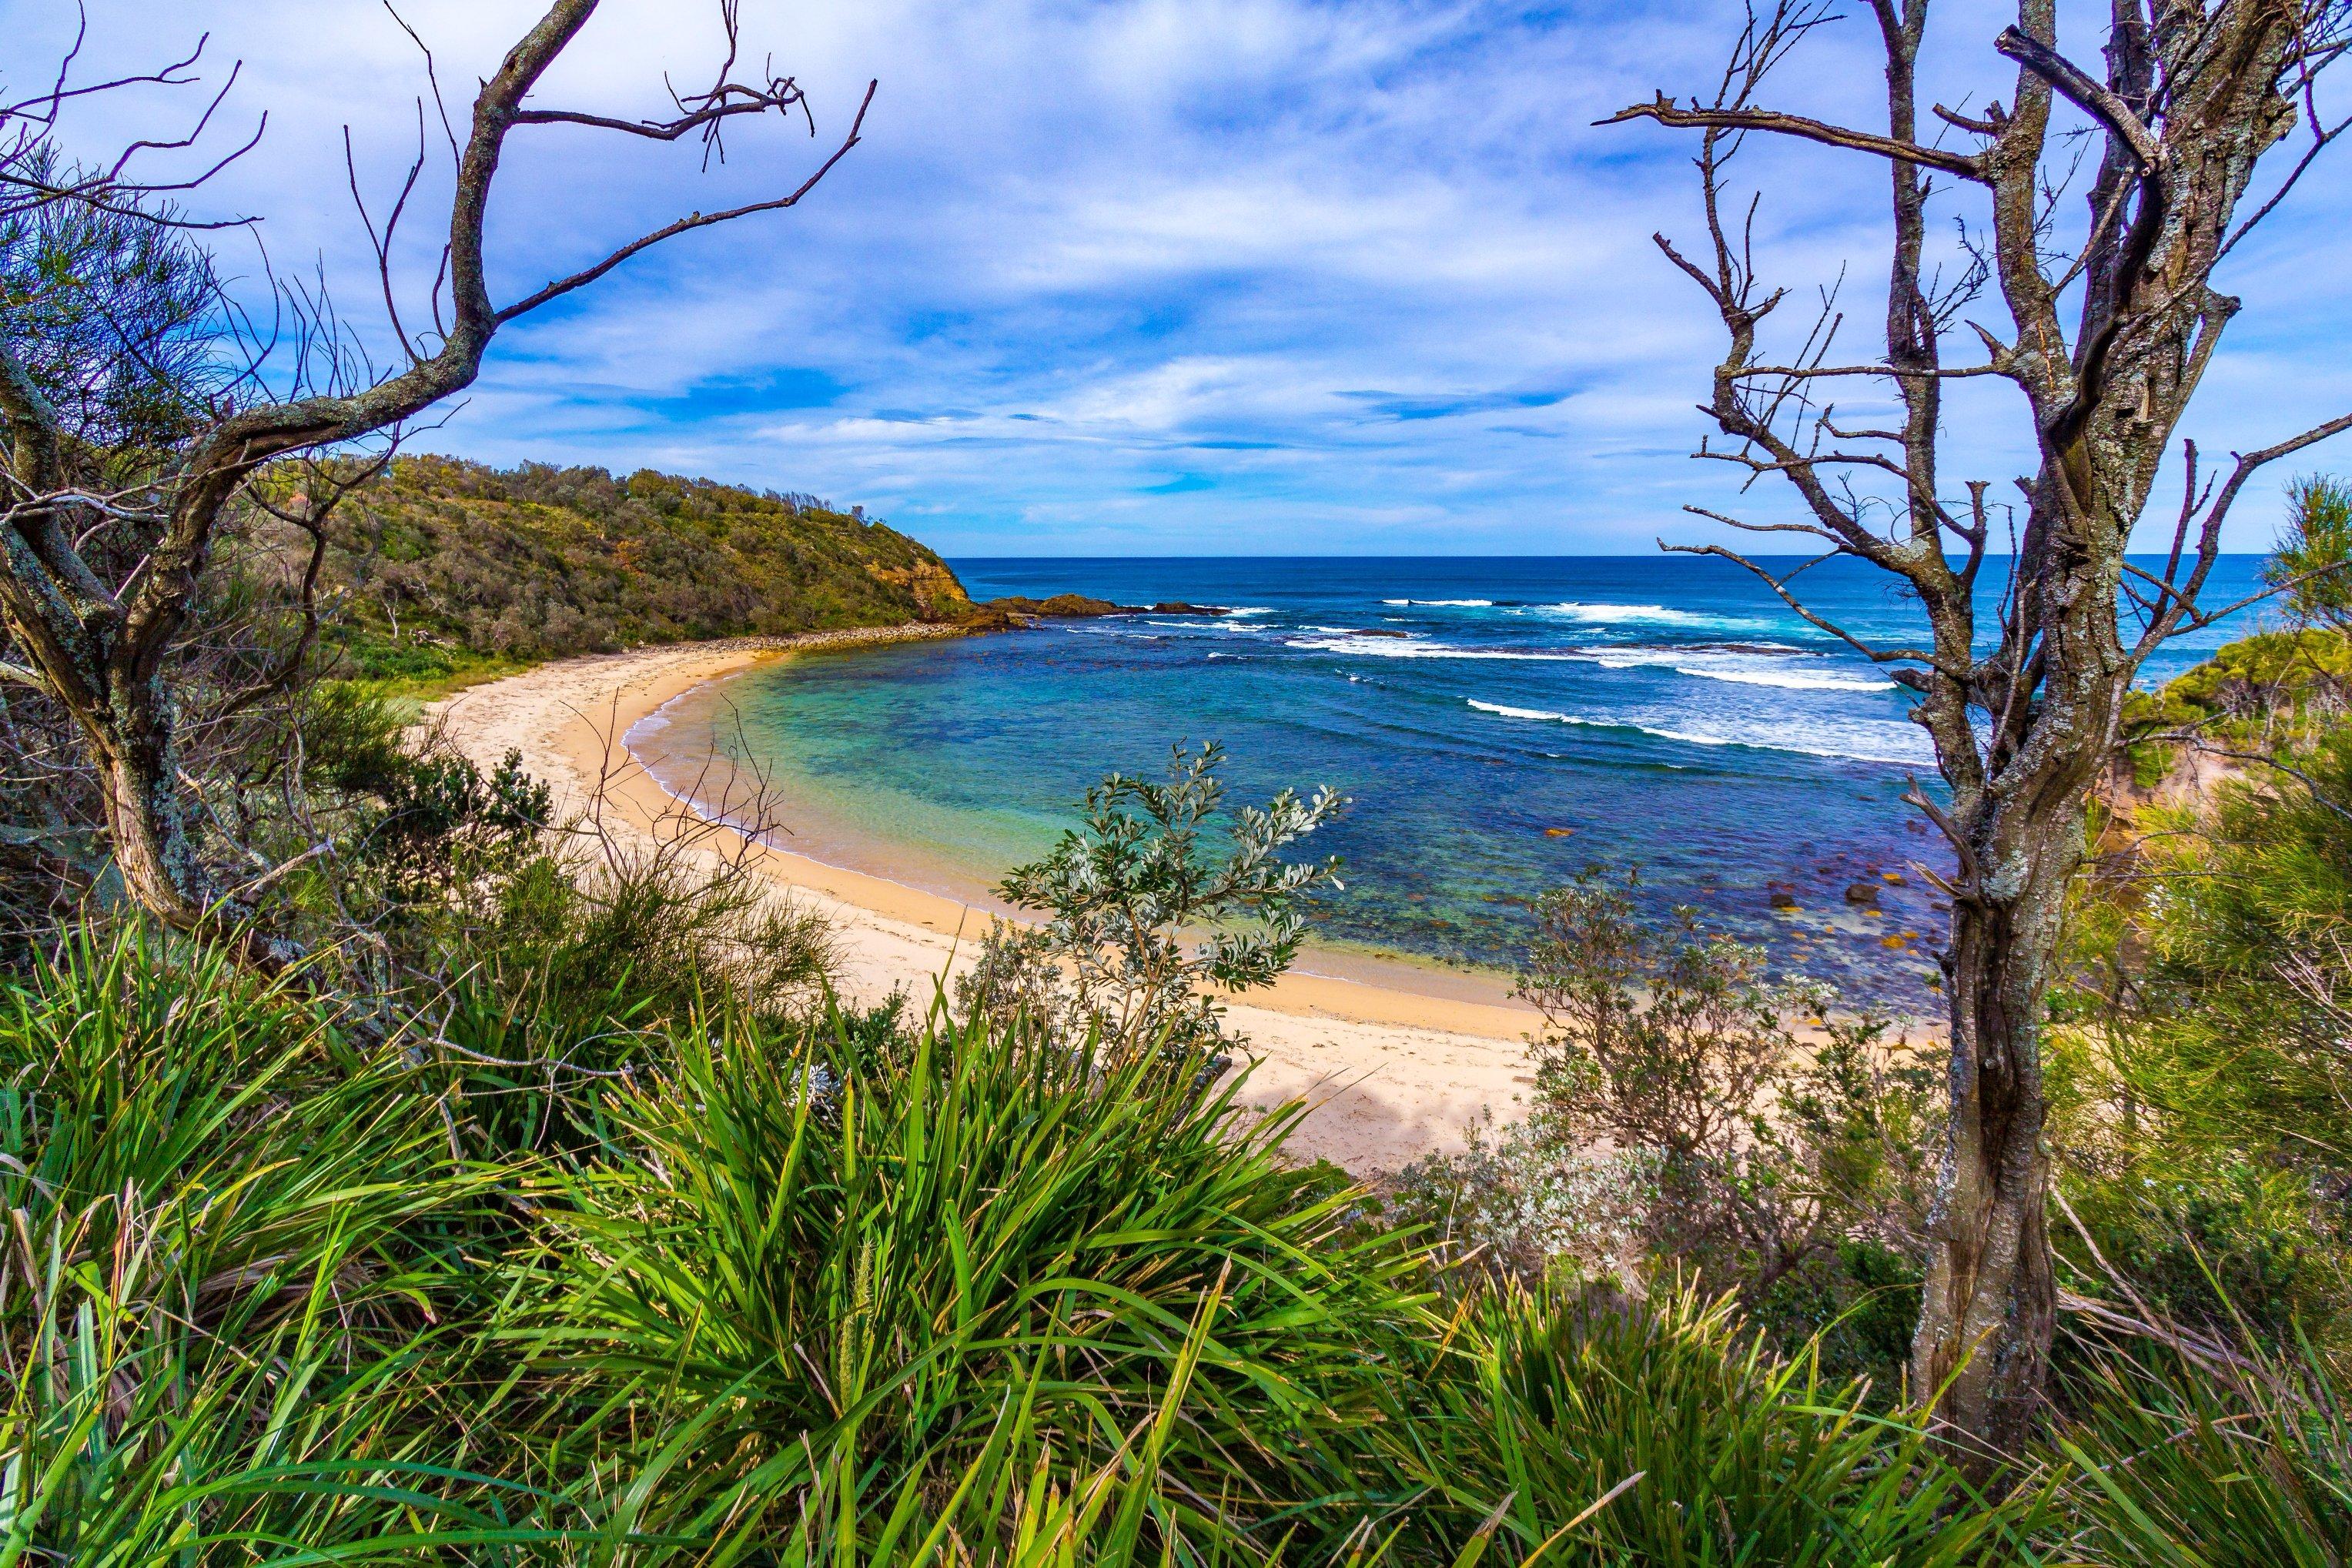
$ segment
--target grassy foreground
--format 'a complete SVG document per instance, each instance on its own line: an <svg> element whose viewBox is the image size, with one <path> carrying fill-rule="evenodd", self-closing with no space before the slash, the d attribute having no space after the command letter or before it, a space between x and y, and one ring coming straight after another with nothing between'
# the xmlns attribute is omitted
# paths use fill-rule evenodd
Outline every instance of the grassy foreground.
<svg viewBox="0 0 2352 1568"><path fill-rule="evenodd" d="M1990 1498L1971 1494L1910 1424L1864 1412L1864 1392L1761 1351L1728 1310L1684 1287L1645 1300L1461 1284L1340 1176L1280 1157L1288 1117L1235 1134L1232 1095L1151 1057L1107 1064L1020 1030L931 1017L695 1018L614 1040L548 1056L534 1072L417 1025L391 1028L134 932L82 932L0 1003L0 1564L299 1562L569 1563L1286 1562L1862 1563L2147 1560L2207 1493L2222 1508L2261 1462L2307 1484L2263 1542L2265 1563L2340 1561L2295 1550L2345 1521L2342 1424L2322 1430L2120 1361L2105 1370L2108 1425L2069 1427L2065 1449ZM2205 1544L2161 1561L2252 1562ZM2121 1457L2161 1450L2158 1488Z"/></svg>

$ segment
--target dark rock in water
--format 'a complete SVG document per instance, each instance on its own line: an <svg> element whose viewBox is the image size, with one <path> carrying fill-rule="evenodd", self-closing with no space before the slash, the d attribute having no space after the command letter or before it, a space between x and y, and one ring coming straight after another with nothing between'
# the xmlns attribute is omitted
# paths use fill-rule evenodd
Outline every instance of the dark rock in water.
<svg viewBox="0 0 2352 1568"><path fill-rule="evenodd" d="M1061 593L1041 600L1026 596L1010 596L989 601L988 607L1016 617L1078 618L1105 616L1130 612L1131 609L1108 601L1075 593Z"/></svg>
<svg viewBox="0 0 2352 1568"><path fill-rule="evenodd" d="M1041 600L1027 596L1009 596L988 601L982 608L1016 620L1094 618L1150 613L1214 616L1231 613L1228 607L1196 605L1182 601L1164 601L1150 605L1129 605L1077 593L1061 593Z"/></svg>
<svg viewBox="0 0 2352 1568"><path fill-rule="evenodd" d="M1792 894L1783 890L1771 892L1769 902L1771 907L1777 910L1792 911L1797 910L1800 906Z"/></svg>
<svg viewBox="0 0 2352 1568"><path fill-rule="evenodd" d="M1367 629L1350 634L1370 637L1389 638L1405 640L1410 639L1411 633L1400 631L1382 629Z"/></svg>
<svg viewBox="0 0 2352 1568"><path fill-rule="evenodd" d="M1875 883L1857 882L1849 884L1844 891L1843 897L1849 904L1872 907L1875 907L1879 899L1880 886Z"/></svg>

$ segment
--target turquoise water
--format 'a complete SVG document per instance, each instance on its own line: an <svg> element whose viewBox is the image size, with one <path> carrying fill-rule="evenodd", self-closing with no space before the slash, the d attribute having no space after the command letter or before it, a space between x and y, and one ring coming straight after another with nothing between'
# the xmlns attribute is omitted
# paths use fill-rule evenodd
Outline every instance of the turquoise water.
<svg viewBox="0 0 2352 1568"><path fill-rule="evenodd" d="M1835 980L1855 998L1923 1012L1944 914L1912 862L1942 870L1945 851L1899 800L1910 778L1934 779L1926 736L1905 717L1912 698L1861 657L1791 613L1749 576L1721 560L1629 559L971 560L954 563L975 597L1076 591L1132 603L1179 600L1235 607L1223 618L1157 615L1054 624L1021 633L812 655L766 667L678 703L636 734L658 774L683 794L711 755L761 770L788 848L968 893L1045 848L1088 783L1108 771L1158 769L1172 742L1223 741L1236 798L1329 783L1353 799L1348 816L1312 846L1346 858L1348 885L1319 908L1319 927L1336 941L1476 966L1511 966L1528 929L1528 901L1590 862L1635 868L1656 907L1686 903L1771 951L1779 967ZM1867 638L1901 638L1917 628L1917 608L1872 569L1837 560L1802 578L1815 606ZM2158 682L2246 629L2242 622L2176 642L2148 669ZM1900 873L1872 915L1845 903L1845 886ZM2232 599L2252 584L2257 558L2227 560L2212 592Z"/></svg>

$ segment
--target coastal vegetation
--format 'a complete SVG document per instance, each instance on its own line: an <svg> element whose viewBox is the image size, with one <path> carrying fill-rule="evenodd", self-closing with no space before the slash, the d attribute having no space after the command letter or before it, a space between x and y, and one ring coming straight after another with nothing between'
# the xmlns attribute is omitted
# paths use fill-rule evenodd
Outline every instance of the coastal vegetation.
<svg viewBox="0 0 2352 1568"><path fill-rule="evenodd" d="M339 675L423 685L550 658L661 643L973 618L976 611L950 570L929 549L883 524L802 496L779 496L645 471L620 478L599 470L527 465L507 471L439 456L399 456L355 486L329 517L316 592L325 654L340 658ZM257 510L254 573L296 581L308 558L308 538Z"/></svg>
<svg viewBox="0 0 2352 1568"><path fill-rule="evenodd" d="M984 937L972 969L956 983L959 1009L1013 1028L1037 1027L1062 1038L1093 1038L1108 1051L1164 1051L1224 1063L1223 996L1271 984L1294 962L1307 929L1301 902L1311 890L1341 886L1336 856L1318 863L1285 861L1279 852L1338 816L1346 801L1328 788L1305 800L1286 789L1263 808L1244 808L1234 816L1223 854L1202 842L1223 805L1223 748L1213 741L1194 751L1174 748L1163 783L1116 774L1089 789L1082 808L1084 829L1067 831L1043 859L1014 871L1000 887L1008 903L1045 917L1037 925L996 924Z"/></svg>
<svg viewBox="0 0 2352 1568"><path fill-rule="evenodd" d="M2001 37L2025 74L1975 155L1921 145L1906 118L1924 6L1885 7L1896 136L1830 138L1896 158L1896 333L1909 533L1874 534L1772 420L1810 400L1743 392L1759 298L1719 223L1712 290L1736 340L1712 412L1806 490L1831 543L1903 572L1926 599L1937 645L1906 653L1954 793L1921 798L1956 857L1949 1038L1914 1045L1686 915L1650 920L1605 869L1546 899L1521 987L1540 1014L1530 1118L1380 1186L1287 1153L1302 1106L1249 1113L1217 998L1282 973L1336 864L1289 857L1340 802L1286 792L1219 834L1219 750L1178 751L1167 779L1106 779L1073 831L1003 890L1048 923L993 938L971 983L850 1007L826 923L775 897L714 829L643 847L557 809L516 756L488 770L416 734L383 686L627 641L964 613L935 556L851 513L685 480L399 458L397 427L471 382L497 330L659 237L498 309L482 274L482 224L501 144L517 127L596 118L522 105L594 7L559 0L477 99L449 230L455 319L381 381L330 353L270 384L222 323L210 259L157 193L50 146L57 92L0 113L0 415L8 434L0 972L0 1566L235 1563L1517 1564L2343 1563L2352 1534L2352 1239L2345 1229L2352 836L2341 486L2305 485L2273 575L2296 622L2152 696L2155 744L2261 749L2242 771L2167 802L2094 791L2132 709L2116 606L2139 604L2147 640L2187 624L2242 467L2214 503L2187 575L2126 585L2121 549L2155 469L2116 444L2165 440L2195 377L2161 374L2227 315L2203 286L2250 168L2284 131L2283 81L2332 60L2339 12L2221 2L2194 45L2120 26L2105 98L2032 29ZM1927 166L2033 204L2053 89L2090 99L2109 149L2099 188L2118 215L2177 204L2180 232L2120 220L2089 244L2098 333L2130 350L2067 373L2036 223L1996 237L2021 332L2047 329L2053 351L1997 365L2054 418L1994 653L1972 638L1986 513L1947 514L1932 483L1938 371L1918 241ZM1819 14L1781 8L1751 28L1726 103L1640 112L1703 128L1710 215L1730 131L1786 129L1745 97ZM655 135L804 108L791 82L721 77ZM2158 308L2132 292L2160 241L2198 299Z"/></svg>
<svg viewBox="0 0 2352 1568"><path fill-rule="evenodd" d="M727 131L814 112L790 77L735 80L736 10L720 6L728 48L709 90L676 99L674 119L635 123L524 102L589 22L597 0L558 0L478 88L462 140L445 114L454 184L423 337L401 319L391 269L406 190L371 234L397 358L385 372L336 314L330 292L277 281L259 326L194 237L205 229L172 204L184 185L142 180L138 154L200 138L209 112L180 141L131 137L114 157L70 163L53 137L63 106L110 88L63 86L0 107L0 239L11 309L0 361L0 413L8 433L10 548L0 566L0 608L22 678L62 711L100 802L114 873L125 896L176 930L233 936L259 964L282 967L298 955L212 873L181 779L191 739L285 692L311 651L329 518L352 490L391 460L406 428L471 385L501 329L597 282L626 260L681 234L793 207L857 144L864 103L835 151L801 182L761 201L691 215L625 241L567 275L496 304L483 240L509 139L545 126L589 127L665 141L698 132L709 154ZM299 632L279 650L245 641L215 652L215 692L184 669L199 618L225 587L213 569L236 517L250 507L310 538L312 550L294 586ZM178 68L110 84L187 85Z"/></svg>
<svg viewBox="0 0 2352 1568"><path fill-rule="evenodd" d="M742 898L661 867L583 864L549 847L530 781L403 754L388 722L376 732L415 810L394 850L339 861L343 906L387 912L375 955L319 944L300 969L263 977L227 945L93 914L55 928L8 979L0 1020L0 1200L15 1217L0 1303L6 1536L16 1561L802 1562L822 1554L880 1561L1522 1562L2324 1562L2345 1526L2341 1274L2333 1037L2323 1011L2263 1010L2280 975L2315 958L2339 977L2340 877L2273 904L2283 880L2352 852L2333 799L2237 785L2197 828L2213 866L2152 862L2154 881L2220 873L2246 900L2166 924L2185 900L2122 894L2140 937L2101 946L2086 914L2079 973L2134 977L2129 1016L2052 1030L2069 1049L2058 1199L2084 1227L2062 1258L2074 1301L2043 1435L1990 1485L1955 1468L1902 1394L1935 1076L1864 1023L1841 1019L1810 1050L1790 1036L1789 1003L1740 949L1690 925L1641 930L1612 879L1591 878L1554 900L1527 982L1553 1019L1517 1172L1560 1162L1545 1192L1495 1187L1475 1158L1381 1192L1281 1155L1299 1107L1250 1118L1200 1051L1124 1050L1095 1024L908 1003L852 1014L829 998L823 933L746 935ZM2266 1052L2256 1084L2209 1070L2253 1040ZM2291 950L2250 918L2322 939Z"/></svg>
<svg viewBox="0 0 2352 1568"><path fill-rule="evenodd" d="M2201 471L2193 438L2181 443L2181 500L2168 524L2147 515L2203 374L2242 303L2216 286L2225 256L2269 217L2346 124L2323 120L2311 94L2352 42L2352 13L2334 0L2116 6L2062 48L2057 7L2026 0L1989 44L2014 73L1968 89L1969 112L1923 95L1922 74L1955 90L1927 47L1930 0L1883 0L1871 7L1885 68L1885 129L1828 122L1778 107L1780 82L1841 9L1816 0L1749 5L1708 96L1632 103L1611 119L1695 132L1705 240L1696 256L1654 236L1724 332L1704 412L1722 443L1695 454L1785 488L1793 520L1690 508L1726 526L1872 564L1917 600L1927 630L1916 642L1869 638L1807 604L1802 570L1713 545L1667 547L1738 562L1815 627L1837 637L1920 697L1910 716L1931 737L1944 792L1914 797L1954 855L1945 975L1951 1088L1911 1382L1960 1435L1996 1452L2024 1442L2042 1403L2060 1300L2050 1229L2049 1064L2042 1028L2093 793L2115 754L2138 672L2167 641L2230 610L2206 596L2232 507L2263 468L2352 428L2349 412L2237 454L2225 475ZM1752 138L1835 149L1890 172L1884 336L1864 352L1832 345L1849 321L1840 298L1844 261L1805 288L1771 284L1759 266L1752 225L1768 190L1736 186L1732 164ZM2031 470L1998 500L1992 473L1950 477L1956 434L1946 394L1959 378L2000 390ZM2155 570L2126 559L2144 518L2170 540ZM1940 256L1928 237L1948 219L1961 227L1959 256ZM2290 580L2341 562L2322 556L2281 567ZM1891 412L1859 423L1841 408L1885 401ZM1810 319L1772 321L1784 304L1811 298Z"/></svg>

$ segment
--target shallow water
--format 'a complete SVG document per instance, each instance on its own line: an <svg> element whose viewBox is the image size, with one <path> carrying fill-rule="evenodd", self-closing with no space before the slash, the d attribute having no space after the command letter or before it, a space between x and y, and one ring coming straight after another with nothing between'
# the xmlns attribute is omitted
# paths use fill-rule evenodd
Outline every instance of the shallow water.
<svg viewBox="0 0 2352 1568"><path fill-rule="evenodd" d="M1333 785L1353 800L1346 818L1309 845L1345 857L1347 888L1323 901L1318 925L1337 941L1475 965L1510 966L1528 935L1529 900L1591 862L1634 868L1653 905L1694 904L1717 925L1770 946L1777 968L1836 981L1853 1001L1924 1013L1943 914L1913 862L1943 870L1944 850L1899 799L1911 777L1934 778L1927 737L1905 716L1914 699L1860 655L1789 611L1751 576L1721 560L1626 556L1619 559L966 560L954 565L976 598L1074 591L1132 603L1180 600L1234 607L1225 617L1158 615L1056 623L1024 633L813 655L764 667L675 705L636 737L668 786L688 794L707 757L757 765L793 849L967 894L1047 847L1087 784L1109 770L1157 771L1172 742L1223 741L1235 800L1257 801L1283 785ZM1917 608L1871 568L1838 560L1801 577L1810 604L1863 637L1893 641L1917 631ZM2212 627L2162 652L2147 673L2152 685L2247 627ZM2259 559L2226 560L2210 596L2232 600L2252 586ZM1881 886L1878 914L1855 908L1843 895L1857 881Z"/></svg>

